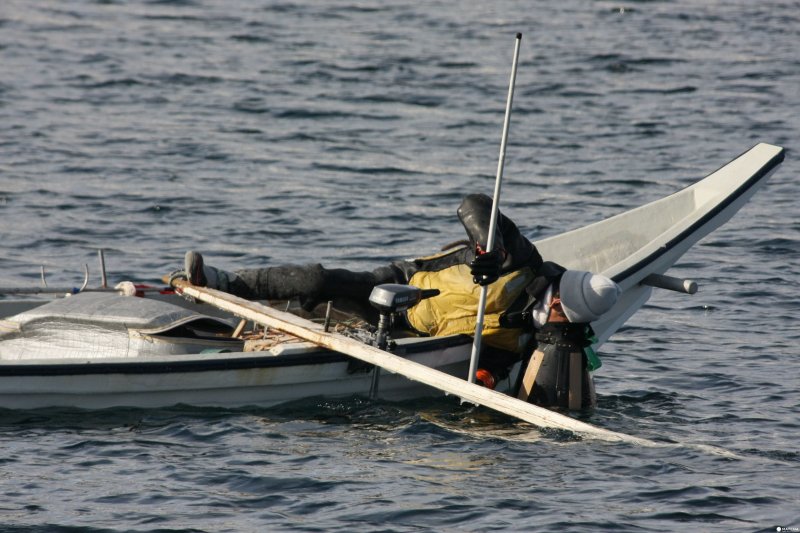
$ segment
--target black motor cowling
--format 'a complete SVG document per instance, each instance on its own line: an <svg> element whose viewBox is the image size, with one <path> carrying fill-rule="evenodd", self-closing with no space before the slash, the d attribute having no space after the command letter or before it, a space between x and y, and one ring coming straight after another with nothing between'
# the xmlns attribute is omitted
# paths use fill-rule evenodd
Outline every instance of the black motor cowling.
<svg viewBox="0 0 800 533"><path fill-rule="evenodd" d="M437 289L424 290L414 286L398 284L384 284L374 287L369 298L371 305L377 309L382 314L391 314L404 311L412 307L418 303L423 299L438 295L441 292Z"/></svg>
<svg viewBox="0 0 800 533"><path fill-rule="evenodd" d="M423 299L435 296L441 292L437 289L424 290L414 286L398 284L383 284L374 287L369 299L371 305L379 311L380 316L375 344L378 348L386 350L388 345L388 335L391 324L392 315L406 310L414 306Z"/></svg>

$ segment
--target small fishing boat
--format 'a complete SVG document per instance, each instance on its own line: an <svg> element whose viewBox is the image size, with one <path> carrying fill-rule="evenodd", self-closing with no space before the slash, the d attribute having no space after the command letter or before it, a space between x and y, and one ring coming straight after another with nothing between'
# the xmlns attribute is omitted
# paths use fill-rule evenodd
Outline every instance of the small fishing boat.
<svg viewBox="0 0 800 533"><path fill-rule="evenodd" d="M182 404L205 406L268 406L315 396L366 395L377 388L373 368L345 354L270 328L241 327L240 313L229 313L212 305L193 303L176 294L147 293L143 298L123 296L115 292L85 290L69 297L52 300L0 300L0 408L27 409L54 406L96 409L118 406L151 408ZM690 247L730 219L764 183L784 157L783 148L760 143L709 176L672 195L602 221L536 242L542 256L570 268L603 273L618 282L623 292L614 308L592 325L601 345L649 299L654 286L693 293L693 283L663 275ZM462 336L396 338L391 344L392 354L459 378L467 377L472 337ZM382 398L397 399L442 393L436 388L407 379L401 374L383 373L376 393ZM343 319L331 327L355 341L371 343L375 334ZM304 321L297 327L323 330L319 322ZM509 388L517 369L498 388Z"/></svg>

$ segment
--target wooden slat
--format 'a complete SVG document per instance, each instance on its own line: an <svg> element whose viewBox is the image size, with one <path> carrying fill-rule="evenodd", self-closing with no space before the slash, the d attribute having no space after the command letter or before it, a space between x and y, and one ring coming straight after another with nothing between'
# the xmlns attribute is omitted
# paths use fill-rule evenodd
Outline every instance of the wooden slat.
<svg viewBox="0 0 800 533"><path fill-rule="evenodd" d="M568 430L582 435L610 441L631 443L639 445L658 445L651 441L597 427L522 401L505 394L479 386L429 367L397 356L336 333L324 331L321 325L284 312L213 289L197 287L180 280L173 284L185 294L246 319L283 331L319 345L380 367L388 371L459 397L468 402L484 406L543 428L548 428Z"/></svg>
<svg viewBox="0 0 800 533"><path fill-rule="evenodd" d="M532 356L526 368L517 398L526 403L532 393L535 383L535 382L544 359L544 353L537 349Z"/></svg>
<svg viewBox="0 0 800 533"><path fill-rule="evenodd" d="M569 382L568 405L570 410L577 410L581 409L583 400L582 395L583 370L582 365L583 354L578 352L573 352L569 354Z"/></svg>

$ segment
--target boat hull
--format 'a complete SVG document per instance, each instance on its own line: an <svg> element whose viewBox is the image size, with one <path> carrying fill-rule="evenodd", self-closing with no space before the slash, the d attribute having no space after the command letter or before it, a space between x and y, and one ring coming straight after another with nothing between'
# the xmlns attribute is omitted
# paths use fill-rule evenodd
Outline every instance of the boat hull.
<svg viewBox="0 0 800 533"><path fill-rule="evenodd" d="M373 381L371 368L354 368L349 357L305 343L278 346L265 352L150 354L148 342L175 325L186 327L194 318L169 315L169 324L143 324L136 336L137 355L119 358L98 349L95 357L63 356L62 350L39 346L25 356L9 345L7 357L0 345L0 407L21 409L60 406L94 409L121 406L152 408L183 404L203 406L269 406L316 396L368 395ZM783 148L760 144L704 179L672 195L592 225L536 242L542 255L569 268L601 272L618 282L623 291L614 308L592 325L601 345L646 303L654 289L641 283L648 275L665 273L695 244L727 221L751 198L783 159ZM428 339L399 339L397 354L458 377L466 377L471 349L470 337L448 337ZM389 400L442 394L438 390L383 371L378 395ZM0 317L35 308L35 303L2 301L0 305ZM510 378L498 388L509 387L516 374L512 371ZM188 305L175 296L157 296L180 301L184 307Z"/></svg>
<svg viewBox="0 0 800 533"><path fill-rule="evenodd" d="M7 363L0 366L0 408L29 409L56 406L96 409L124 406L144 408L156 408L181 404L228 407L251 406L269 406L316 396L336 397L369 394L373 375L372 368L353 368L349 359L342 355L301 345L294 353L255 355L251 353L208 354L203 357L187 356L130 361L123 360L86 361L67 364L59 360ZM459 339L451 347L431 346L430 350L408 355L409 359L457 376L466 376L471 343L466 339ZM379 383L379 397L391 400L440 395L440 391L382 371Z"/></svg>

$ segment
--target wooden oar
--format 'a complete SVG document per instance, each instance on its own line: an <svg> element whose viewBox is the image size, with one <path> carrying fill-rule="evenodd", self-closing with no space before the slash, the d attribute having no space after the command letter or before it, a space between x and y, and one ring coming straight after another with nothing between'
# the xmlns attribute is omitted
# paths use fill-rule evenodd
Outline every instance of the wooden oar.
<svg viewBox="0 0 800 533"><path fill-rule="evenodd" d="M510 396L480 386L423 365L378 349L337 333L325 332L323 326L289 313L284 312L213 289L194 286L183 280L176 280L172 284L186 295L241 317L285 332L337 352L342 353L442 391L541 427L567 430L583 435L610 441L652 446L659 445L655 442L600 428L516 399Z"/></svg>

